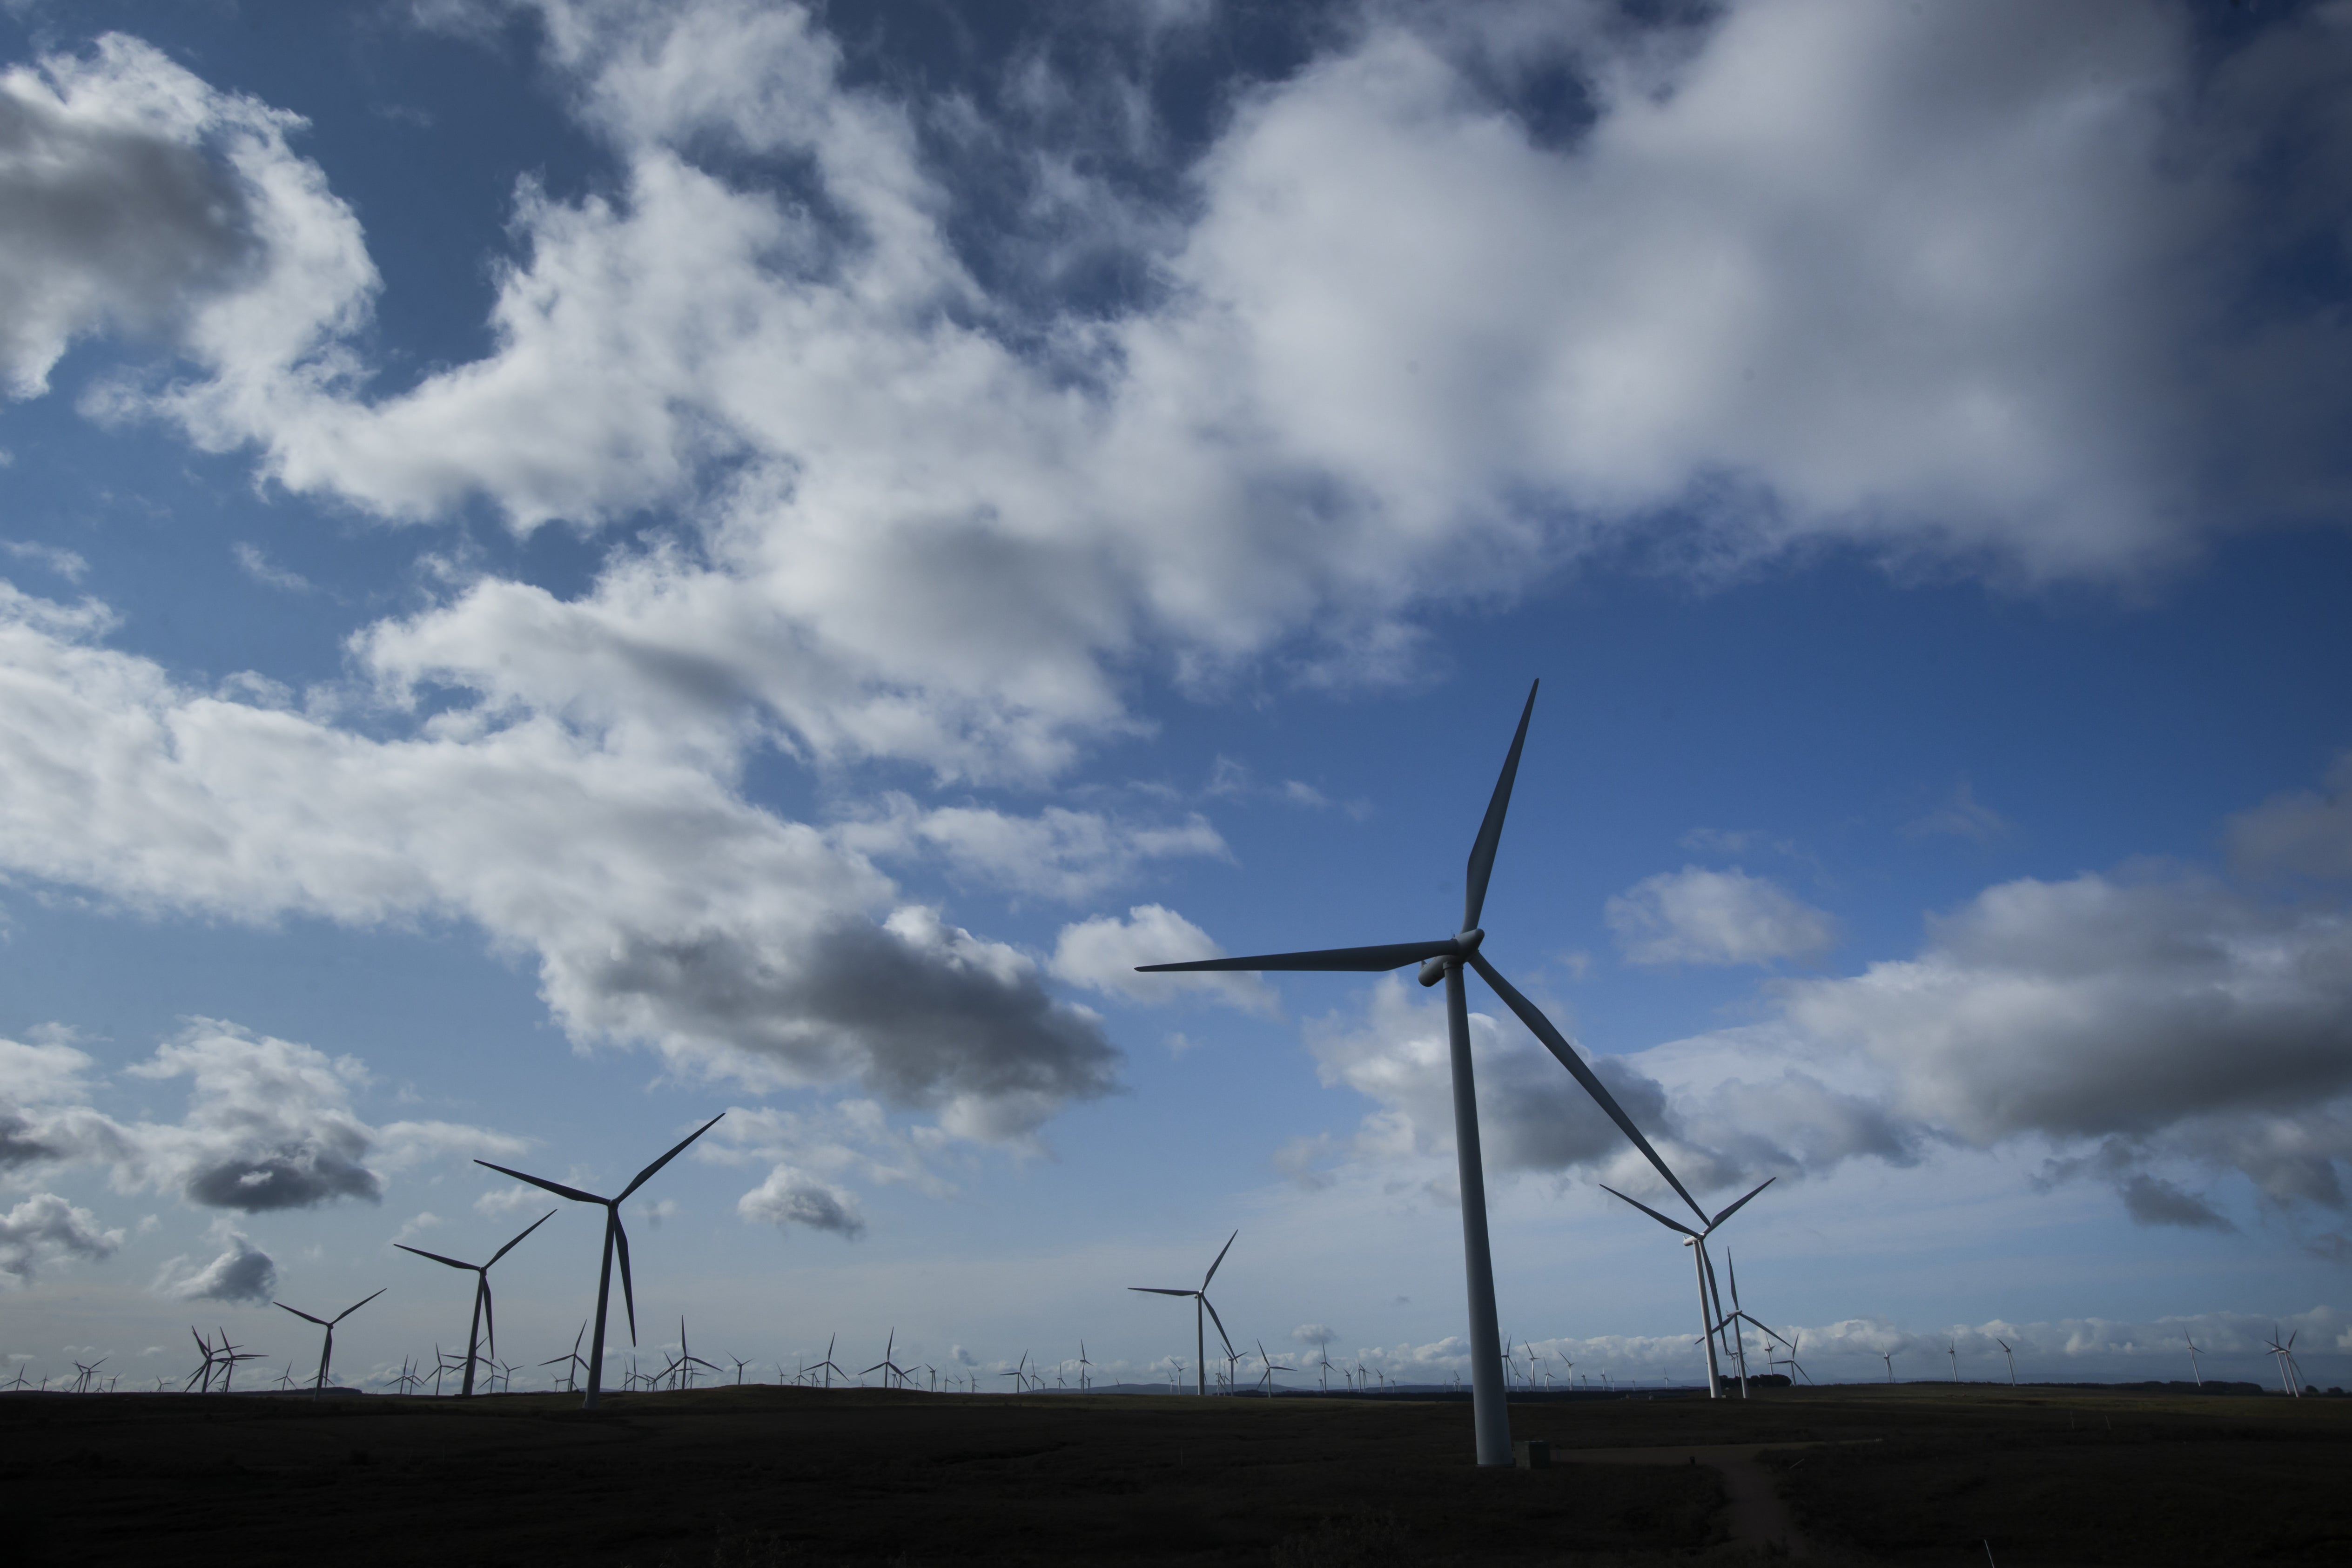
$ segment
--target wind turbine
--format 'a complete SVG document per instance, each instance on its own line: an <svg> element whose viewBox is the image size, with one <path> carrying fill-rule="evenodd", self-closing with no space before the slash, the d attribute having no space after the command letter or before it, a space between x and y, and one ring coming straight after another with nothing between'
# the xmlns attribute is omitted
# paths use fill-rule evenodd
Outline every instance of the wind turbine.
<svg viewBox="0 0 2352 1568"><path fill-rule="evenodd" d="M1275 1393L1273 1375L1276 1371L1291 1371L1296 1369L1272 1363L1265 1351L1262 1340L1257 1342L1258 1353L1265 1369L1262 1376L1261 1383L1265 1391L1265 1396L1271 1398Z"/></svg>
<svg viewBox="0 0 2352 1568"><path fill-rule="evenodd" d="M824 1374L823 1386L829 1391L831 1376L838 1373L845 1378L849 1375L833 1362L833 1352L837 1335L829 1335L826 1357L824 1361L805 1370L812 1372L822 1371Z"/></svg>
<svg viewBox="0 0 2352 1568"><path fill-rule="evenodd" d="M594 1318L594 1339L590 1348L589 1380L583 1408L595 1408L599 1399L610 1282L614 1254L617 1250L633 1346L635 1342L633 1290L626 1236L620 1218L620 1205L679 1153L724 1117L723 1110L643 1170L614 1197L607 1198L481 1160L474 1163L549 1191L572 1201L600 1205L606 1208L607 1217Z"/></svg>
<svg viewBox="0 0 2352 1568"><path fill-rule="evenodd" d="M1204 1396L1207 1389L1204 1326L1202 1315L1204 1310L1208 1320L1215 1321L1229 1356L1232 1352L1231 1342L1214 1309L1205 1295L1206 1289L1238 1235L1236 1228L1204 1275L1202 1286L1195 1289L1171 1288L1129 1288L1131 1291L1192 1298L1196 1303L1196 1393ZM1176 965L1157 967L1196 968L1201 965Z"/></svg>
<svg viewBox="0 0 2352 1568"><path fill-rule="evenodd" d="M998 1375L1013 1378L1016 1383L1016 1393L1026 1392L1027 1386L1027 1377L1025 1370L1028 1352L1024 1350L1023 1356L1015 1369Z"/></svg>
<svg viewBox="0 0 2352 1568"><path fill-rule="evenodd" d="M2184 1340L2188 1346L2192 1361L2192 1376L2198 1387L2201 1388L2201 1373L2197 1361L2199 1351L2184 1327Z"/></svg>
<svg viewBox="0 0 2352 1568"><path fill-rule="evenodd" d="M1951 1358L1952 1373L1952 1380L1956 1384L1959 1382L1957 1370L1957 1352L1956 1341L1948 1345L1948 1352Z"/></svg>
<svg viewBox="0 0 2352 1568"><path fill-rule="evenodd" d="M203 1363L197 1372L191 1374L184 1392L196 1388L201 1382L201 1392L211 1393L211 1381L216 1359L216 1351L192 1325L191 1333L198 1344L203 1356Z"/></svg>
<svg viewBox="0 0 2352 1568"><path fill-rule="evenodd" d="M1685 1238L1684 1245L1692 1248L1701 1308L1709 1398L1722 1398L1716 1336L1723 1316L1706 1247L1706 1238L1778 1177L1769 1177L1709 1219L1702 1210L1699 1214L1704 1228L1697 1231L1602 1184L1602 1188Z"/></svg>
<svg viewBox="0 0 2352 1568"><path fill-rule="evenodd" d="M400 1249L455 1268L477 1273L478 1281L469 1331L461 1397L473 1394L476 1371L477 1348L487 1319L490 1353L495 1356L494 1314L488 1278L488 1269L558 1211L551 1211L496 1251L488 1261L477 1266L402 1244L394 1244Z"/></svg>
<svg viewBox="0 0 2352 1568"><path fill-rule="evenodd" d="M680 1321L681 1354L677 1369L683 1385L689 1390L692 1386L693 1368L698 1366L712 1371L715 1376L720 1369L709 1363L692 1354L687 1340L685 1320L682 1314Z"/></svg>
<svg viewBox="0 0 2352 1568"><path fill-rule="evenodd" d="M548 1360L539 1364L545 1366L562 1364L566 1369L565 1392L576 1392L576 1373L586 1363L578 1352L584 1338L588 1323L584 1320L582 1328L576 1336L573 1350L563 1356Z"/></svg>
<svg viewBox="0 0 2352 1568"><path fill-rule="evenodd" d="M2275 1324L2273 1334L2267 1342L2271 1352L2276 1357L2282 1379L2283 1391L2296 1398L2301 1396L2302 1379L2298 1366L2294 1363L2290 1352L2299 1331L2291 1331L2284 1344L2277 1340Z"/></svg>
<svg viewBox="0 0 2352 1568"><path fill-rule="evenodd" d="M1467 862L1462 925L1451 936L1412 942L1139 966L1143 972L1263 971L1382 973L1417 963L1422 985L1444 984L1470 1336L1476 1459L1484 1467L1513 1464L1506 1390L1503 1386L1464 973L1473 968L1513 1013L1544 1044L1702 1219L1705 1215L1597 1076L1550 1021L1510 984L1482 954L1479 922L1539 681L1532 687Z"/></svg>
<svg viewBox="0 0 2352 1568"><path fill-rule="evenodd" d="M2017 1381L2015 1373L2013 1351L2005 1342L1997 1337L1996 1342L2003 1350L2008 1361L2008 1367L2012 1386L2016 1385Z"/></svg>
<svg viewBox="0 0 2352 1568"><path fill-rule="evenodd" d="M345 1310L331 1320L320 1319L279 1302L272 1303L297 1316L323 1327L326 1331L321 1358L314 1388L314 1398L322 1396L331 1355L332 1337L335 1325L384 1292L385 1287Z"/></svg>
<svg viewBox="0 0 2352 1568"><path fill-rule="evenodd" d="M862 1371L860 1377L877 1370L885 1371L887 1386L890 1386L894 1378L898 1386L903 1387L907 1374L904 1369L898 1366L892 1359L895 1349L895 1326L890 1331L886 1345L886 1353L882 1361Z"/></svg>
<svg viewBox="0 0 2352 1568"><path fill-rule="evenodd" d="M741 1386L743 1383L744 1372L749 1363L743 1358L735 1358L730 1355L729 1359L738 1372L736 1386Z"/></svg>
<svg viewBox="0 0 2352 1568"><path fill-rule="evenodd" d="M1882 1352L1883 1360L1886 1363L1887 1381L1891 1386L1895 1381L1892 1375L1891 1363L1891 1352Z"/></svg>
<svg viewBox="0 0 2352 1568"><path fill-rule="evenodd" d="M1080 1370L1080 1384L1082 1393L1090 1391L1090 1372L1092 1364L1087 1359L1085 1342L1081 1340L1081 1354L1077 1361Z"/></svg>

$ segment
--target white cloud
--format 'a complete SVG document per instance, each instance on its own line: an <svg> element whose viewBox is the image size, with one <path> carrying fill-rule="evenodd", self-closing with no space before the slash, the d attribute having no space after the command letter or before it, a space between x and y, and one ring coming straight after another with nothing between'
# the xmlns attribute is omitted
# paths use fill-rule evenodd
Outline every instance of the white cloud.
<svg viewBox="0 0 2352 1568"><path fill-rule="evenodd" d="M820 1181L788 1164L776 1164L761 1186L741 1195L737 1211L747 1220L774 1225L779 1228L797 1225L856 1239L866 1228L857 1199L844 1188Z"/></svg>
<svg viewBox="0 0 2352 1568"><path fill-rule="evenodd" d="M1678 872L1656 874L1608 900L1604 916L1628 961L1640 964L1765 964L1782 958L1811 958L1825 952L1837 940L1833 918L1794 899L1767 879L1750 877L1737 867L1722 872L1687 865Z"/></svg>
<svg viewBox="0 0 2352 1568"><path fill-rule="evenodd" d="M544 716L501 724L462 712L415 739L373 742L304 715L178 689L155 665L91 645L103 614L31 600L0 584L0 683L14 721L0 735L0 758L23 785L0 801L0 861L23 872L99 889L136 907L198 910L253 921L299 910L361 926L438 913L473 920L497 942L538 950L546 1000L574 1036L650 1041L688 1070L732 1072L761 1084L856 1082L972 1137L1024 1138L1068 1100L1107 1091L1116 1058L1093 1015L1048 996L1032 960L908 905L874 921L893 889L862 857L745 803L719 777L616 736L584 736Z"/></svg>
<svg viewBox="0 0 2352 1568"><path fill-rule="evenodd" d="M25 1199L0 1215L0 1279L14 1287L26 1285L41 1271L68 1258L98 1262L110 1257L122 1244L125 1233L121 1228L102 1229L95 1215L46 1191Z"/></svg>
<svg viewBox="0 0 2352 1568"><path fill-rule="evenodd" d="M88 571L88 561L77 552L33 542L0 541L0 551L16 559L34 562L70 583L79 584Z"/></svg>
<svg viewBox="0 0 2352 1568"><path fill-rule="evenodd" d="M942 859L952 872L985 885L1076 902L1133 878L1148 860L1176 856L1231 857L1222 838L1207 820L1194 813L1177 825L1147 825L1110 819L1099 814L1051 806L1028 818L973 805L922 809L904 793L890 792L869 812L835 827L836 840L862 853L886 858L924 852Z"/></svg>
<svg viewBox="0 0 2352 1568"><path fill-rule="evenodd" d="M236 542L231 549L241 571L257 583L283 592L306 594L313 591L313 584L300 574L278 566L271 562L264 551L248 542Z"/></svg>
<svg viewBox="0 0 2352 1568"><path fill-rule="evenodd" d="M1225 956L1223 950L1198 927L1162 905L1149 904L1132 907L1126 917L1100 916L1063 927L1049 968L1056 978L1131 1002L1157 1004L1196 995L1271 1016L1279 1013L1279 1002L1271 988L1255 974L1217 972L1183 974L1141 974L1134 972L1139 964L1187 962Z"/></svg>

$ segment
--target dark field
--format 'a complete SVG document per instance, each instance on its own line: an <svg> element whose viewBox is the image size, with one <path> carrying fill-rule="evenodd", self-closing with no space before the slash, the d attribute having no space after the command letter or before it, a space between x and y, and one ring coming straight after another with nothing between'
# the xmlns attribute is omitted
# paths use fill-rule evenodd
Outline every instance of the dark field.
<svg viewBox="0 0 2352 1568"><path fill-rule="evenodd" d="M832 1563L1262 1563L1314 1568L1402 1563L1728 1564L1782 1560L1780 1538L1821 1563L1985 1564L1987 1539L2000 1568L2064 1564L2347 1563L2352 1548L2352 1400L1916 1386L1774 1391L1745 1403L1670 1398L1514 1404L1513 1435L1555 1445L1552 1469L1481 1471L1471 1463L1468 1407L1449 1402L1081 1396L971 1396L760 1387L619 1396L591 1415L566 1394L425 1398L14 1394L0 1399L0 1488L19 1563L311 1564L413 1563L820 1568Z"/></svg>

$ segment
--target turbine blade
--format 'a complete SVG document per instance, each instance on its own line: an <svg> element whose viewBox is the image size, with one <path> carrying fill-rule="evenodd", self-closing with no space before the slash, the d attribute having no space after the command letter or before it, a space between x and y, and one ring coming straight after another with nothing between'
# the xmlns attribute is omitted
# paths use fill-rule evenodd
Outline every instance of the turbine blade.
<svg viewBox="0 0 2352 1568"><path fill-rule="evenodd" d="M1601 1189L1641 1210L1663 1225L1693 1239L1697 1239L1698 1234L1681 1223L1665 1215L1604 1184L1600 1184Z"/></svg>
<svg viewBox="0 0 2352 1568"><path fill-rule="evenodd" d="M707 1122L639 1173L614 1202L624 1201L681 1152L714 1126L727 1113L723 1111Z"/></svg>
<svg viewBox="0 0 2352 1568"><path fill-rule="evenodd" d="M1716 1215L1708 1226L1709 1231L1717 1227L1778 1178L1771 1176Z"/></svg>
<svg viewBox="0 0 2352 1568"><path fill-rule="evenodd" d="M1199 1293L1195 1290L1187 1289L1183 1289L1169 1288L1128 1288L1132 1291L1164 1294L1172 1296L1190 1297Z"/></svg>
<svg viewBox="0 0 2352 1568"><path fill-rule="evenodd" d="M342 1312L338 1314L334 1321L339 1322L383 1293L389 1288L382 1288L376 1292L348 1308Z"/></svg>
<svg viewBox="0 0 2352 1568"><path fill-rule="evenodd" d="M1525 707L1468 860L1463 931L1477 929L1516 777L1539 680L1531 686Z"/></svg>
<svg viewBox="0 0 2352 1568"><path fill-rule="evenodd" d="M1706 1214L1696 1203L1606 1088L1549 1020L1520 994L1476 950L1467 954L1467 961L1493 990L1575 1078L1702 1221L1706 1224Z"/></svg>
<svg viewBox="0 0 2352 1568"><path fill-rule="evenodd" d="M1213 1280L1213 1276L1238 1235L1237 1229L1229 1237L1228 1241L1221 1250L1205 1277L1202 1289L1205 1290L1207 1284Z"/></svg>
<svg viewBox="0 0 2352 1568"><path fill-rule="evenodd" d="M607 1201L597 1195L506 1167L478 1159L474 1163L551 1192L573 1201L602 1204Z"/></svg>
<svg viewBox="0 0 2352 1568"><path fill-rule="evenodd" d="M460 1269L474 1270L476 1266L440 1255L435 1254L403 1244L394 1244L398 1249L409 1251L414 1254Z"/></svg>
<svg viewBox="0 0 2352 1568"><path fill-rule="evenodd" d="M1206 1309L1211 1319L1219 1329L1221 1339L1229 1356L1234 1353L1230 1340L1213 1306L1203 1294L1199 1299L1202 1306Z"/></svg>
<svg viewBox="0 0 2352 1568"><path fill-rule="evenodd" d="M636 1343L636 1332L634 1318L634 1302L628 1245L625 1228L621 1223L616 1203L608 1209L612 1234L616 1248L633 1346Z"/></svg>
<svg viewBox="0 0 2352 1568"><path fill-rule="evenodd" d="M483 1309L488 1353L495 1358L495 1328L493 1298L488 1280L487 1268L478 1275L478 1285Z"/></svg>
<svg viewBox="0 0 2352 1568"><path fill-rule="evenodd" d="M1459 952L1455 939L1449 937L1433 941L1204 960L1137 967L1139 973L1229 971L1385 972L1436 956Z"/></svg>
<svg viewBox="0 0 2352 1568"><path fill-rule="evenodd" d="M321 1320L279 1302L273 1303L300 1318L324 1327L331 1327L326 1320Z"/></svg>
<svg viewBox="0 0 2352 1568"><path fill-rule="evenodd" d="M481 1267L486 1268L493 1265L558 1211L549 1211L549 1213L499 1248L487 1264Z"/></svg>
<svg viewBox="0 0 2352 1568"><path fill-rule="evenodd" d="M1727 1268L1731 1283L1731 1290L1736 1312L1740 1305L1737 1284L1736 1267L1736 1259L1727 1247Z"/></svg>

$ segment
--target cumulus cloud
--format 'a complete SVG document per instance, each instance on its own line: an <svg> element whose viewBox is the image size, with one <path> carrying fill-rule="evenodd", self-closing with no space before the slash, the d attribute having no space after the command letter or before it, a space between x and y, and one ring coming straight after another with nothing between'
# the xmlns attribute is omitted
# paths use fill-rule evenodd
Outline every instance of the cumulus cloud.
<svg viewBox="0 0 2352 1568"><path fill-rule="evenodd" d="M254 1034L233 1025L201 1019L131 1073L152 1079L187 1078L191 1083L190 1110L182 1125L144 1128L140 1159L152 1179L177 1186L195 1205L249 1212L310 1207L348 1197L376 1203L383 1194L383 1179L364 1163L374 1136L352 1110L348 1096L363 1071L354 1058L334 1060L306 1046Z"/></svg>
<svg viewBox="0 0 2352 1568"><path fill-rule="evenodd" d="M1831 915L1800 902L1767 879L1751 877L1737 867L1722 872L1687 865L1679 871L1651 876L1607 901L1604 916L1628 961L1640 964L1765 964L1780 959L1818 957L1835 943L1838 927Z"/></svg>
<svg viewBox="0 0 2352 1568"><path fill-rule="evenodd" d="M0 584L0 685L13 703L0 753L26 785L0 803L0 859L39 877L100 889L133 906L192 909L254 921L298 910L362 926L436 912L472 919L496 941L538 950L546 1000L575 1036L653 1042L685 1068L730 1071L762 1083L857 1082L898 1104L935 1111L958 1132L981 1139L1024 1137L1068 1100L1108 1091L1116 1058L1093 1015L1049 995L1031 959L909 905L874 921L892 887L862 856L747 804L708 771L539 718L474 729L466 716L413 740L372 742L308 716L180 689L153 664L94 645L104 614L28 599Z"/></svg>
<svg viewBox="0 0 2352 1568"><path fill-rule="evenodd" d="M2245 873L2259 876L2286 875L2331 879L2352 878L2352 752L2337 758L2328 772L2326 793L2296 792L2283 795L2231 819L2227 828L2228 843L2233 865Z"/></svg>
<svg viewBox="0 0 2352 1568"><path fill-rule="evenodd" d="M15 396L37 395L71 339L103 327L157 330L174 324L192 306L237 286L262 243L235 164L278 149L298 120L244 98L215 93L146 44L110 35L87 58L54 57L0 74L0 216L11 238L0 265L0 373Z"/></svg>
<svg viewBox="0 0 2352 1568"><path fill-rule="evenodd" d="M2142 1159L2173 1159L2244 1174L2270 1199L2344 1205L2343 1163L2352 1152L2352 922L2336 910L2263 905L2220 884L2192 877L2131 882L2090 873L2063 883L2024 879L1991 888L1956 911L1935 919L1918 957L1872 964L1856 977L1791 982L1780 994L1785 1018L1817 1043L1854 1049L1884 1079L1888 1102L1905 1117L1977 1147L2030 1134L2066 1142L2113 1140ZM2153 1185L2134 1189L2140 1216L2185 1213Z"/></svg>
<svg viewBox="0 0 2352 1568"><path fill-rule="evenodd" d="M2189 557L2219 526L2341 511L2347 374L2339 299L2242 286L2284 258L2339 254L2352 41L2322 12L2268 22L2215 57L2176 6L2053 11L2026 0L1862 16L1822 0L1750 0L1653 26L1571 8L1514 31L1381 11L1324 38L1298 70L1239 93L1211 141L1160 170L1158 205L1087 186L1052 219L1139 247L1150 287L1085 312L965 242L996 187L962 180L936 105L845 79L842 50L805 9L542 2L544 65L611 167L577 199L520 184L482 356L374 395L361 345L377 280L357 217L288 140L296 125L120 37L8 77L11 148L46 147L94 217L76 268L36 246L9 262L26 325L6 350L18 391L37 389L72 335L120 319L166 321L184 374L94 388L89 407L165 421L293 490L424 523L485 500L520 530L664 511L662 542L620 548L578 595L458 572L440 600L354 637L366 727L185 689L157 666L105 649L106 611L0 599L2 866L143 907L373 922L446 915L536 958L547 1005L575 1038L647 1042L681 1068L770 1083L847 1083L973 1137L1019 1139L1113 1079L1099 1022L1049 994L1029 959L904 900L854 842L751 806L737 784L762 751L815 767L908 764L945 782L1050 783L1095 745L1139 732L1122 693L1138 668L1202 689L1270 662L1301 681L1396 679L1415 667L1417 614L1630 540L1710 569L1822 542L2011 581L2133 577ZM1213 827L914 805L895 844L990 885L1074 898L1164 854L1216 853ZM1634 950L1674 962L1760 963L1826 948L1827 918L1741 872L1629 891ZM1515 85L1562 71L1583 86L1589 118L1546 128Z"/></svg>
<svg viewBox="0 0 2352 1568"><path fill-rule="evenodd" d="M68 1258L101 1262L120 1248L126 1234L120 1228L103 1230L95 1215L54 1194L43 1192L28 1197L0 1215L0 1279L13 1286L25 1286L43 1270Z"/></svg>
<svg viewBox="0 0 2352 1568"><path fill-rule="evenodd" d="M1160 904L1133 906L1124 919L1108 914L1063 927L1048 968L1056 978L1131 1002L1156 1004L1198 995L1247 1011L1273 1016L1280 1006L1273 989L1255 974L1217 972L1182 974L1141 974L1134 972L1141 964L1187 962L1225 956L1224 951L1197 926Z"/></svg>
<svg viewBox="0 0 2352 1568"><path fill-rule="evenodd" d="M152 1288L153 1293L176 1302L203 1300L257 1304L268 1302L277 1284L276 1262L241 1233L232 1230L226 1233L226 1248L203 1266L190 1269L186 1257L175 1257L162 1267Z"/></svg>
<svg viewBox="0 0 2352 1568"><path fill-rule="evenodd" d="M761 1185L739 1198L738 1212L745 1219L783 1227L797 1225L856 1239L864 1234L866 1225L856 1197L843 1188L818 1180L789 1164L777 1164Z"/></svg>
<svg viewBox="0 0 2352 1568"><path fill-rule="evenodd" d="M95 1061L60 1038L32 1045L0 1039L0 1172L56 1163L109 1167L118 1188L175 1190L194 1205L251 1213L311 1207L346 1198L380 1200L384 1173L436 1158L521 1153L523 1142L491 1131L452 1123L401 1121L375 1129L360 1119L350 1099L366 1074L355 1058L331 1058L308 1046L257 1034L232 1023L197 1018L149 1058L124 1069L132 1078L188 1082L189 1108L179 1122L121 1121L91 1105Z"/></svg>

